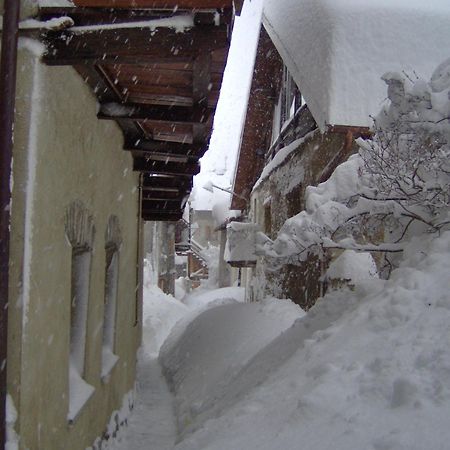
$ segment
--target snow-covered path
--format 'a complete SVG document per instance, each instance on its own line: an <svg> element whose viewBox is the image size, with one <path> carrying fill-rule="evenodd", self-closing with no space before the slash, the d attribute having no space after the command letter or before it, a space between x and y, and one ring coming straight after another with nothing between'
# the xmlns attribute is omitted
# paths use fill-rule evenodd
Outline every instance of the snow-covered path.
<svg viewBox="0 0 450 450"><path fill-rule="evenodd" d="M162 373L157 358L143 361L139 367L136 394L136 399L135 408L129 419L128 426L113 450L144 450L149 449L166 450L173 449L176 437L176 424L174 416L173 399Z"/></svg>

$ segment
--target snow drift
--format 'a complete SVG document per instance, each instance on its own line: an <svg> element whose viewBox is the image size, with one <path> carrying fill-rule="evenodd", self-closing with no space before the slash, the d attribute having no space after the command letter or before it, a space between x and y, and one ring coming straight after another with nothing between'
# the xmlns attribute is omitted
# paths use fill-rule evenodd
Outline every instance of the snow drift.
<svg viewBox="0 0 450 450"><path fill-rule="evenodd" d="M231 307L216 308L197 320L178 343L178 347L166 348L161 359L170 375L176 395L185 402L185 411L191 406L191 430L203 426L184 438L175 448L182 450L257 449L264 450L301 448L305 450L391 449L400 450L447 449L450 438L448 419L450 415L450 290L450 232L439 237L418 240L408 245L404 261L388 281L377 279L362 281L354 292L343 290L328 294L283 334L274 339L273 329L257 319L238 315ZM238 346L254 333L265 341L255 342L244 351ZM271 337L265 336L272 329Z"/></svg>

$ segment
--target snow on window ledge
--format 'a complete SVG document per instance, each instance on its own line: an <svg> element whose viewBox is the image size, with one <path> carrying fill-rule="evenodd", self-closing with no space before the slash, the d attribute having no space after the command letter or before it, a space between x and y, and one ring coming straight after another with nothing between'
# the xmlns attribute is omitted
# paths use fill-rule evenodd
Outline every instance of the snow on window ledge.
<svg viewBox="0 0 450 450"><path fill-rule="evenodd" d="M81 410L94 393L95 389L92 385L88 384L80 375L75 367L70 363L69 378L69 409L67 417L68 422L71 424L75 421Z"/></svg>
<svg viewBox="0 0 450 450"><path fill-rule="evenodd" d="M119 359L119 357L115 354L113 352L110 347L106 346L102 346L102 366L101 377L103 382L109 382L109 376L112 370L116 365Z"/></svg>
<svg viewBox="0 0 450 450"><path fill-rule="evenodd" d="M16 409L12 398L9 393L6 397L6 439L5 450L19 450L19 437L15 431L14 427L18 417L18 414Z"/></svg>

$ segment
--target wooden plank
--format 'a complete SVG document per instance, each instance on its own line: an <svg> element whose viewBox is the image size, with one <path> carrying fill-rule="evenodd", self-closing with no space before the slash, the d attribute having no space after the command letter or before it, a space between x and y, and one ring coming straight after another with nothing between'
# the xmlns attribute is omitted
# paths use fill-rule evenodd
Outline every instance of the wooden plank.
<svg viewBox="0 0 450 450"><path fill-rule="evenodd" d="M187 107L193 107L193 102L192 97L187 97L171 95L157 95L144 93L140 92L134 93L129 93L127 97L127 102L132 103L138 103L146 105L176 106ZM208 106L212 106L210 104Z"/></svg>
<svg viewBox="0 0 450 450"><path fill-rule="evenodd" d="M194 113L193 108L187 107L160 105L154 105L144 106L133 104L123 104L116 102L105 102L100 105L100 109L97 118L107 120L121 118L126 118L136 120L159 121L175 123L193 123ZM199 120L206 123L212 113L212 109L204 109Z"/></svg>
<svg viewBox="0 0 450 450"><path fill-rule="evenodd" d="M213 9L220 8L228 8L232 7L232 0L74 0L74 4L78 6L114 8L159 8L172 9L179 8L196 9L209 8Z"/></svg>
<svg viewBox="0 0 450 450"><path fill-rule="evenodd" d="M144 189L148 189L169 190L177 189L179 191L189 191L192 187L193 183L192 178L179 177L173 176L155 176L144 174L142 185Z"/></svg>
<svg viewBox="0 0 450 450"><path fill-rule="evenodd" d="M159 210L180 210L184 208L186 202L184 197L180 200L171 200L165 199L161 200L147 199L143 199L142 204L142 209L147 211L152 210L156 211Z"/></svg>
<svg viewBox="0 0 450 450"><path fill-rule="evenodd" d="M192 144L192 125L164 123L162 122L158 122L159 126L155 126L154 123L150 124L144 121L135 122L140 128L147 139L178 143L182 143Z"/></svg>
<svg viewBox="0 0 450 450"><path fill-rule="evenodd" d="M143 157L149 160L155 161L170 162L175 162L184 164L189 162L189 157L182 155L175 155L160 153L147 152L139 151L131 151L132 155L136 158Z"/></svg>
<svg viewBox="0 0 450 450"><path fill-rule="evenodd" d="M236 15L240 16L244 2L244 0L233 0L234 8L236 12Z"/></svg>
<svg viewBox="0 0 450 450"><path fill-rule="evenodd" d="M149 8L142 9L134 8L130 9L87 7L61 7L53 6L51 7L40 7L38 14L38 18L43 21L49 20L53 18L66 16L71 17L74 22L75 26L83 26L105 24L115 24L142 21L158 20L158 19L177 16L192 12L192 8L178 8L175 12L173 9ZM200 11L196 10L194 14L194 23L200 25L216 25L216 16L215 12L209 11ZM226 24L231 23L228 12L220 14L220 24Z"/></svg>
<svg viewBox="0 0 450 450"><path fill-rule="evenodd" d="M133 103L139 103L149 105L183 106L189 107L193 107L193 101L192 97L188 97L164 95L157 95L141 93L132 93L127 96L127 101ZM207 108L215 108L217 104L219 96L219 91L209 93Z"/></svg>
<svg viewBox="0 0 450 450"><path fill-rule="evenodd" d="M185 164L169 162L167 163L159 161L152 161L142 157L140 158L135 158L133 162L133 170L136 171L154 174L160 174L177 176L186 177L191 177L199 173L200 169L200 163L189 163Z"/></svg>
<svg viewBox="0 0 450 450"><path fill-rule="evenodd" d="M124 150L133 151L138 150L177 155L196 156L206 151L206 145L192 145L184 143L172 143L160 141L141 139L140 138L136 139L126 135L125 139Z"/></svg>
<svg viewBox="0 0 450 450"><path fill-rule="evenodd" d="M117 95L104 80L96 70L93 65L79 65L74 67L83 79L90 87L100 102L116 102L121 99Z"/></svg>
<svg viewBox="0 0 450 450"><path fill-rule="evenodd" d="M182 219L183 215L183 210L169 211L162 211L142 210L141 216L144 221L163 221L176 222Z"/></svg>
<svg viewBox="0 0 450 450"><path fill-rule="evenodd" d="M83 32L79 31L67 30L60 32L51 32L46 35L47 52L43 58L45 63L51 65L70 65L112 61L118 63L127 58L136 58L137 63L139 58L143 62L157 58L170 58L177 57L194 58L197 54L210 53L213 49L223 48L229 46L226 27L220 26L218 27L195 27L181 33L169 28L158 28L154 30L142 27L103 29L92 30Z"/></svg>
<svg viewBox="0 0 450 450"><path fill-rule="evenodd" d="M148 190L147 190L142 190L142 196L143 200L147 200L164 201L162 200L171 201L176 201L181 202L186 195L186 192L181 193L177 190L173 191Z"/></svg>

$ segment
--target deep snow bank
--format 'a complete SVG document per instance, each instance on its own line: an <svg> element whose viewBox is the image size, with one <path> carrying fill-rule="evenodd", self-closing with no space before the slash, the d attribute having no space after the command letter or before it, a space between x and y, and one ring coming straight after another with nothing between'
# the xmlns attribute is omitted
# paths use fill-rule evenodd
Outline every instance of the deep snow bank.
<svg viewBox="0 0 450 450"><path fill-rule="evenodd" d="M196 428L211 414L229 388L235 378L254 355L292 324L294 320L304 314L298 306L287 300L268 299L260 303L243 303L233 302L206 309L187 325L183 323L177 324L160 351L160 360L163 370L176 397L179 431L182 433Z"/></svg>
<svg viewBox="0 0 450 450"><path fill-rule="evenodd" d="M170 374L179 400L184 402L184 419L188 418L194 427L204 421L203 426L184 438L176 447L180 450L283 449L346 450L350 449L399 450L447 449L450 441L450 346L450 231L438 239L423 238L408 246L402 266L393 272L390 281L372 280L362 282L355 292L341 291L328 294L281 336L273 340L267 337L265 325L253 318L254 312L242 310L242 316L232 309L239 305L217 308L199 317L186 332L178 350L166 353L162 359ZM264 342L253 341L247 352L239 347L254 330Z"/></svg>
<svg viewBox="0 0 450 450"><path fill-rule="evenodd" d="M157 286L147 283L144 285L143 298L143 350L146 357L157 357L160 348L175 323L187 314L189 310L185 305L171 296L163 293Z"/></svg>

